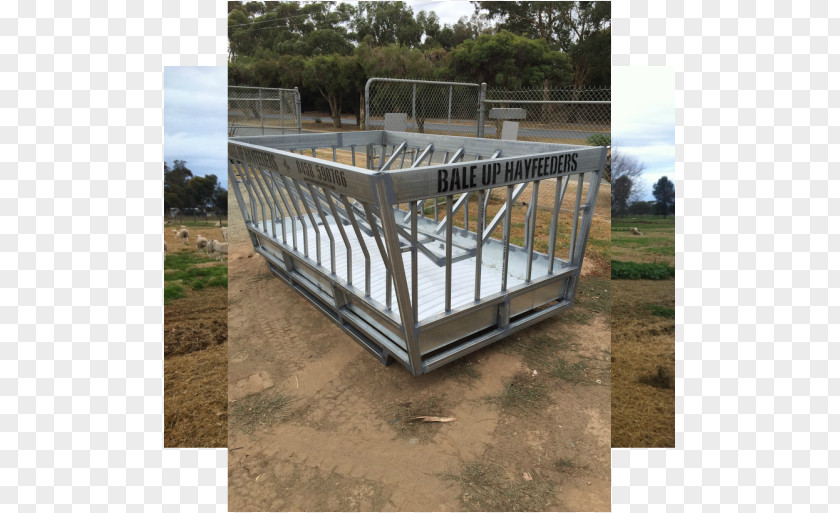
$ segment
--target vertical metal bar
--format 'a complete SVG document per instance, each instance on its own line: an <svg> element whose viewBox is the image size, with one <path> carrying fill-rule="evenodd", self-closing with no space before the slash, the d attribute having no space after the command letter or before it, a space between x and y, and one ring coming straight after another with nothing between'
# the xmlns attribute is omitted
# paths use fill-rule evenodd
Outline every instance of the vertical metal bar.
<svg viewBox="0 0 840 513"><path fill-rule="evenodd" d="M229 188L233 189L236 198L244 220L246 225L251 223L251 219L247 211L245 202L239 185L240 181L237 180L236 168L232 160L229 159L228 167L229 183Z"/></svg>
<svg viewBox="0 0 840 513"><path fill-rule="evenodd" d="M583 208L583 213L581 229L582 234L579 234L577 242L577 248L575 248L575 258L582 262L589 231L594 213L595 203L600 182L600 172L594 171L590 174L589 189L585 206Z"/></svg>
<svg viewBox="0 0 840 513"><path fill-rule="evenodd" d="M556 179L555 197L554 206L552 212L552 218L550 227L549 242L549 261L548 274L552 274L554 265L556 240L559 209L565 194L566 188L569 179L568 175L564 177Z"/></svg>
<svg viewBox="0 0 840 513"><path fill-rule="evenodd" d="M342 223L339 217L338 212L330 191L324 190L326 200L331 212L333 218L339 230L341 236L345 244L347 264L346 279L348 285L352 285L352 248Z"/></svg>
<svg viewBox="0 0 840 513"><path fill-rule="evenodd" d="M258 92L259 109L260 115L261 127L261 131L262 135L265 135L264 128L263 103L262 105L262 89L260 88L259 87Z"/></svg>
<svg viewBox="0 0 840 513"><path fill-rule="evenodd" d="M416 318L413 314L400 247L396 223L388 199L389 193L386 189L387 185L381 179L376 182L376 187L380 208L383 213L381 218L385 242L388 246L388 253L397 291L396 295L401 320L404 327L405 342L412 374L417 375L422 373L422 362L419 348L416 337Z"/></svg>
<svg viewBox="0 0 840 513"><path fill-rule="evenodd" d="M484 116L485 118L484 110L484 106L486 98L486 94L487 84L483 82L480 85L478 105L477 138L484 138Z"/></svg>
<svg viewBox="0 0 840 513"><path fill-rule="evenodd" d="M451 135L451 120L452 108L453 90L453 86L450 85L449 88L448 109L447 128L447 135Z"/></svg>
<svg viewBox="0 0 840 513"><path fill-rule="evenodd" d="M377 245L379 249L382 260L386 268L386 306L387 310L391 310L391 267L388 253L386 251L379 232L379 228L374 221L374 216L367 203L362 203L369 224L373 233ZM380 209L383 209L383 205L380 202ZM380 220L387 216L383 215Z"/></svg>
<svg viewBox="0 0 840 513"><path fill-rule="evenodd" d="M320 204L315 195L315 191L312 185L307 183L306 185L308 189L313 202L314 203L318 214L321 220L330 242L330 268L331 274L335 275L335 244L334 237L322 209ZM319 228L317 232L321 232Z"/></svg>
<svg viewBox="0 0 840 513"><path fill-rule="evenodd" d="M533 258L535 233L538 202L538 197L539 181L535 181L533 184L531 203L531 215L529 225L529 230L527 242L528 259L526 269L526 281L530 283L531 279L532 266Z"/></svg>
<svg viewBox="0 0 840 513"><path fill-rule="evenodd" d="M414 213L411 218L411 238L412 252L411 256L412 290L412 309L415 320L418 318L418 310L419 306L418 299L418 246L417 217L416 213L417 209L417 201L412 201L409 205L410 211Z"/></svg>
<svg viewBox="0 0 840 513"><path fill-rule="evenodd" d="M292 182L295 186L304 209L306 212L311 222L316 238L316 261L318 265L321 265L320 231L318 228L317 223L305 198L302 190L298 181L292 178Z"/></svg>
<svg viewBox="0 0 840 513"><path fill-rule="evenodd" d="M340 198L345 209L347 215L361 248L365 258L365 296L370 298L370 273L370 264L371 266L370 256L357 222L351 206L347 197L341 194Z"/></svg>
<svg viewBox="0 0 840 513"><path fill-rule="evenodd" d="M285 109L284 92L282 89L278 89L278 98L280 105L281 134L285 134Z"/></svg>
<svg viewBox="0 0 840 513"><path fill-rule="evenodd" d="M485 221L485 210L483 206L483 200L486 193L484 190L478 190L478 203L477 207L478 211L477 215L476 238L476 257L475 280L475 300L477 303L480 299L481 293L481 275L482 255L483 243L481 235L483 233Z"/></svg>
<svg viewBox="0 0 840 513"><path fill-rule="evenodd" d="M577 231L581 197L583 185L583 174L578 174L578 186L575 206L573 212L574 212L572 232L570 242L570 247L569 260L571 264L580 266L583 262L574 262L573 259L575 243L577 239Z"/></svg>
<svg viewBox="0 0 840 513"><path fill-rule="evenodd" d="M468 209L471 192L467 192L463 194L466 198L464 201L464 229L468 231Z"/></svg>
<svg viewBox="0 0 840 513"><path fill-rule="evenodd" d="M451 310L452 262L452 230L453 226L452 219L452 212L453 194L446 196L446 236L445 251L446 255L445 272L445 311L448 312Z"/></svg>
<svg viewBox="0 0 840 513"><path fill-rule="evenodd" d="M262 231L267 234L268 233L266 223L265 207L262 198L257 194L255 189L253 183L256 183L259 187L259 184L256 180L256 174L250 164L246 164L249 170L248 177L249 175L249 181L252 181L252 187L257 198L260 204L260 208L262 216ZM253 181L251 178L253 175Z"/></svg>
<svg viewBox="0 0 840 513"><path fill-rule="evenodd" d="M509 256L511 221L512 201L513 185L508 185L506 189L506 201L505 206L506 208L503 223L503 257L502 274L501 291L505 293L507 286L507 280Z"/></svg>
<svg viewBox="0 0 840 513"><path fill-rule="evenodd" d="M582 263L585 255L586 242L594 215L594 208L596 203L600 182L601 172L604 168L606 160L607 148L603 147L600 164L596 171L591 172L589 186L589 191L587 197L587 205L584 216L582 228L583 233L579 239L578 248L575 254L575 259ZM580 273L580 268L573 277L567 284L565 296L573 298L574 296Z"/></svg>
<svg viewBox="0 0 840 513"><path fill-rule="evenodd" d="M291 222L293 248L297 249L296 239L295 218L294 213L287 202L284 194L288 194L285 183L281 181L278 177L272 175L272 180L279 186L278 191L279 196L288 215ZM286 239L286 234L285 221L283 224L283 231L284 243L288 243Z"/></svg>
<svg viewBox="0 0 840 513"><path fill-rule="evenodd" d="M336 149L336 147L334 146L332 146L332 152L333 162L337 162Z"/></svg>
<svg viewBox="0 0 840 513"><path fill-rule="evenodd" d="M250 218L253 224L256 225L258 221L256 211L256 204L254 194L251 189L249 179L246 174L247 172L247 168L245 163L240 161L237 166L242 183L244 186L249 198L248 204L251 214Z"/></svg>
<svg viewBox="0 0 840 513"><path fill-rule="evenodd" d="M354 167L356 164L356 158L355 149L355 145L351 145L351 163Z"/></svg>
<svg viewBox="0 0 840 513"><path fill-rule="evenodd" d="M417 132L416 113L416 90L417 84L413 82L412 87L412 132Z"/></svg>
<svg viewBox="0 0 840 513"><path fill-rule="evenodd" d="M277 208L277 199L274 194L273 187L273 183L269 183L269 182L266 178L265 173L268 172L261 169L262 168L257 168L263 183L265 184L265 188L271 196L273 200L269 206L269 210L272 217L271 221L272 236L275 240L277 237L276 230Z"/></svg>
<svg viewBox="0 0 840 513"><path fill-rule="evenodd" d="M370 78L365 85L365 109L364 130L370 130L369 124L370 114L370 85L374 78Z"/></svg>
<svg viewBox="0 0 840 513"><path fill-rule="evenodd" d="M297 123L297 130L299 134L302 133L301 107L301 99L298 87L294 87L295 95L295 112Z"/></svg>
<svg viewBox="0 0 840 513"><path fill-rule="evenodd" d="M304 256L308 257L308 243L307 230L303 214L298 204L298 198L297 200L293 189L288 183L294 183L293 179L282 176L282 180L286 187L287 192L294 208L298 215L298 219L301 225L301 230L303 238ZM295 232L295 240L297 234Z"/></svg>
<svg viewBox="0 0 840 513"><path fill-rule="evenodd" d="M273 182L270 182L266 176L267 174L270 175L270 171L264 170L261 168L257 168L261 179L265 186L266 193L266 199L269 204L269 211L272 217L271 221L272 235L275 240L277 237L276 231L277 209L279 211L277 199L273 192ZM273 201L269 201L269 194L270 196Z"/></svg>

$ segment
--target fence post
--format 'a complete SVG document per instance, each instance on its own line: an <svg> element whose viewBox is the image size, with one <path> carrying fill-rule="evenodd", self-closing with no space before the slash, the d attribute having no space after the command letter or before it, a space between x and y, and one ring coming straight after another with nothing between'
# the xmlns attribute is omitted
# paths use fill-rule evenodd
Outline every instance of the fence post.
<svg viewBox="0 0 840 513"><path fill-rule="evenodd" d="M481 82L480 89L478 107L477 138L484 138L484 105L486 98L487 83Z"/></svg>
<svg viewBox="0 0 840 513"><path fill-rule="evenodd" d="M302 133L301 114L301 99L298 87L294 87L295 95L295 113L297 121L297 127L298 133Z"/></svg>
<svg viewBox="0 0 840 513"><path fill-rule="evenodd" d="M370 85L373 80L373 77L366 82L365 89L365 102L364 123L363 130L369 130L370 94L369 95L370 89Z"/></svg>
<svg viewBox="0 0 840 513"><path fill-rule="evenodd" d="M262 94L262 90L260 87L258 90L258 99L260 116L261 126L261 134L265 136L264 129L264 119L263 115Z"/></svg>
<svg viewBox="0 0 840 513"><path fill-rule="evenodd" d="M412 132L417 132L416 113L416 82L412 86Z"/></svg>
<svg viewBox="0 0 840 513"><path fill-rule="evenodd" d="M281 130L281 135L286 135L285 126L285 105L282 88L277 90L278 95L278 99L280 112Z"/></svg>
<svg viewBox="0 0 840 513"><path fill-rule="evenodd" d="M447 127L447 135L451 135L451 118L452 104L453 90L453 86L450 85L449 88L448 110Z"/></svg>

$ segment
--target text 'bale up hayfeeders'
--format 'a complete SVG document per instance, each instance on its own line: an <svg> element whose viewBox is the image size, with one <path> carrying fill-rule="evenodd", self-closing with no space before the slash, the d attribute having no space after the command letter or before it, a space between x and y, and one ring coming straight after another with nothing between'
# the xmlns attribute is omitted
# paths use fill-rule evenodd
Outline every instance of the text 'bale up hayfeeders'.
<svg viewBox="0 0 840 513"><path fill-rule="evenodd" d="M606 156L606 148L457 137L383 131L229 138L230 181L256 252L265 258L271 271L296 290L384 363L396 358L415 375L423 374L572 306Z"/></svg>

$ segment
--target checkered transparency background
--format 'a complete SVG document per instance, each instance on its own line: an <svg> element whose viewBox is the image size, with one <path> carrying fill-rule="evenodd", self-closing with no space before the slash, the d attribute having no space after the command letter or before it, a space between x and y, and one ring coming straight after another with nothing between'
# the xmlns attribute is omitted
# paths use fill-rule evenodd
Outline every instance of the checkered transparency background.
<svg viewBox="0 0 840 513"><path fill-rule="evenodd" d="M162 162L163 68L170 65L226 65L226 6L220 2L108 2L37 2L23 0L4 2L0 14L0 282L0 511L47 509L82 511L226 511L227 451L209 449L163 450Z"/></svg>
<svg viewBox="0 0 840 513"><path fill-rule="evenodd" d="M162 258L160 247L163 65L224 65L226 61L226 5L222 2L52 2L4 2L0 22L0 423L0 510L47 508L84 511L226 511L226 454L224 450L162 450ZM829 54L840 42L840 5L832 2L656 2L616 0L613 4L613 65L667 65L676 69L678 234L677 311L677 448L668 450L613 450L613 511L717 510L746 511L760 509L828 511L828 503L840 504L838 416L838 331L828 320L838 318L840 263L828 253L840 250L838 227L840 185L829 177L829 136L837 141L836 110L840 104L839 56Z"/></svg>
<svg viewBox="0 0 840 513"><path fill-rule="evenodd" d="M839 140L840 81L840 3L827 1L803 2L770 1L654 2L632 0L613 2L612 65L669 66L675 69L677 212L676 450L613 450L613 511L829 511L829 504L840 504L840 378L839 314L840 259L828 256L840 250L840 184L835 154L829 152L828 140Z"/></svg>

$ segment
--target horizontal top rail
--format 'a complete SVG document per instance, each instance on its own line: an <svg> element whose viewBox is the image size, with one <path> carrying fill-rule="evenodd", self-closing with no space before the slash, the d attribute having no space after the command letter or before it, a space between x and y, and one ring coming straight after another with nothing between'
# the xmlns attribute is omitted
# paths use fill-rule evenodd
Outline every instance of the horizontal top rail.
<svg viewBox="0 0 840 513"><path fill-rule="evenodd" d="M599 166L605 149L600 147L528 142L505 141L401 132L369 131L360 132L229 138L229 154L232 159L241 160L320 187L324 187L373 204L379 203L374 189L381 180L388 182L388 201L396 203L462 193L600 170ZM403 168L381 172L289 152L299 149L361 147L368 145L389 145L400 146L401 150L395 151L392 159L403 149L413 148L418 151L433 145L436 151L463 151L470 155L490 155L501 150L506 156L502 158L431 164L420 167Z"/></svg>
<svg viewBox="0 0 840 513"><path fill-rule="evenodd" d="M258 86L234 86L232 85L227 87L230 89L257 89L281 91L288 91L292 92L297 91L297 89L281 88L260 87Z"/></svg>
<svg viewBox="0 0 840 513"><path fill-rule="evenodd" d="M577 101L571 100L567 101L557 100L552 101L550 100L510 100L488 99L484 99L485 103L509 103L532 104L610 104L612 101Z"/></svg>
<svg viewBox="0 0 840 513"><path fill-rule="evenodd" d="M411 79L398 79L388 78L372 77L367 81L366 86L373 82L385 82L408 83L423 85L435 85L458 86L467 86L480 88L480 84L472 83L437 81L430 81Z"/></svg>

